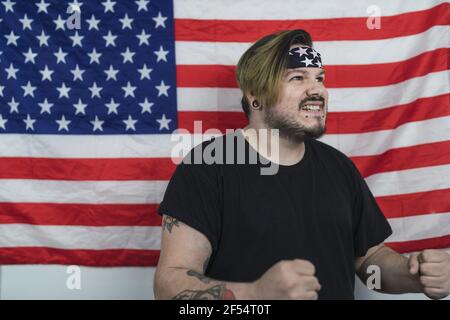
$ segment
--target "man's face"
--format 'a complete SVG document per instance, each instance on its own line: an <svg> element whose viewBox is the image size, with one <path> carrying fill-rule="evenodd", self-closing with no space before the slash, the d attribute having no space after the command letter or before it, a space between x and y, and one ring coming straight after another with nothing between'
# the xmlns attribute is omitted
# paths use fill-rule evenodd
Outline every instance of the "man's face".
<svg viewBox="0 0 450 320"><path fill-rule="evenodd" d="M266 124L271 128L276 128L280 130L280 136L295 140L301 142L308 138L319 138L325 131L325 125L328 103L328 94L323 82L325 77L323 69L315 67L301 67L303 68L289 69L286 70L283 78L278 101L275 105L264 109L265 114L264 116Z"/></svg>

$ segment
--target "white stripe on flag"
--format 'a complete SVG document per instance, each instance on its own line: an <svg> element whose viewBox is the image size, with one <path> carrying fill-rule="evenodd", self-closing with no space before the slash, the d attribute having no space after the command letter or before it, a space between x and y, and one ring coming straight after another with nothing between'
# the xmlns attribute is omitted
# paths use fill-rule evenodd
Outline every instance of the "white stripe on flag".
<svg viewBox="0 0 450 320"><path fill-rule="evenodd" d="M407 123L400 126L395 129L353 134L328 134L319 139L324 142L331 145L347 155L351 157L356 156L378 155L395 148L409 147L417 145L450 140L450 116L420 121Z"/></svg>
<svg viewBox="0 0 450 320"><path fill-rule="evenodd" d="M448 2L441 0L431 0L409 1L406 6L404 0L321 0L320 3L309 4L296 0L292 0L274 1L266 2L262 6L260 0L218 1L192 0L174 0L174 12L175 18L204 19L207 15L210 19L251 20L274 20L303 19L316 19L333 18L356 17L364 17L369 16L367 8L374 5L379 7L383 16L393 15L427 9L441 3Z"/></svg>
<svg viewBox="0 0 450 320"><path fill-rule="evenodd" d="M168 181L73 181L18 179L1 179L2 191L0 195L0 202L47 203L78 203L101 204L137 204L160 203L167 185Z"/></svg>
<svg viewBox="0 0 450 320"><path fill-rule="evenodd" d="M440 48L449 48L450 28L447 26L434 26L424 32L418 34L393 38L377 40L330 41L315 41L314 46L322 55L324 65L342 65L371 64L395 62L406 60L428 51ZM251 43L223 42L176 41L175 46L177 58L177 64L182 65L236 65L241 55L250 47Z"/></svg>
<svg viewBox="0 0 450 320"><path fill-rule="evenodd" d="M413 193L450 188L450 164L447 165L435 166L388 172L386 172L372 175L365 179L369 187L375 197L392 195Z"/></svg>
<svg viewBox="0 0 450 320"><path fill-rule="evenodd" d="M113 249L135 249L160 250L161 227L97 227L75 226L48 226L21 224L0 224L0 247L46 247L64 249L92 249L96 250Z"/></svg>
<svg viewBox="0 0 450 320"><path fill-rule="evenodd" d="M398 218L388 219L389 222L393 230L393 234L385 242L397 242L410 241L445 236L450 234L450 213L440 213L438 214L432 214Z"/></svg>

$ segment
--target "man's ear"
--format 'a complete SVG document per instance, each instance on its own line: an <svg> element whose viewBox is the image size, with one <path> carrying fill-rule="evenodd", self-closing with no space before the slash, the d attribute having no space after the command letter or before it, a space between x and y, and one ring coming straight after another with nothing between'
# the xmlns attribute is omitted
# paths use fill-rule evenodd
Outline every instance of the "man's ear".
<svg viewBox="0 0 450 320"><path fill-rule="evenodd" d="M245 96L247 99L248 104L251 105L252 101L253 101L257 98L253 95L253 92L251 91L249 91L245 93Z"/></svg>

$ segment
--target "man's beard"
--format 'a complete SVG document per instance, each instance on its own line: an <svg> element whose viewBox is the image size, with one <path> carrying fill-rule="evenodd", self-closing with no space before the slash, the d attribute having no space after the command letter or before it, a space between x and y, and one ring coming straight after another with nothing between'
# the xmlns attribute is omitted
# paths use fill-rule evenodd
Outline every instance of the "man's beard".
<svg viewBox="0 0 450 320"><path fill-rule="evenodd" d="M326 131L325 125L321 123L318 125L311 128L306 127L292 119L283 117L273 112L272 108L266 108L265 113L264 120L266 124L269 128L278 129L280 137L300 143L308 139L317 139L321 137Z"/></svg>

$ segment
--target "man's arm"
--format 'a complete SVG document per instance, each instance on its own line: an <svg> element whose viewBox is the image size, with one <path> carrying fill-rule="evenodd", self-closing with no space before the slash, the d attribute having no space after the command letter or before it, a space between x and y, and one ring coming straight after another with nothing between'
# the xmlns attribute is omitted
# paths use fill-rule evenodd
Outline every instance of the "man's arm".
<svg viewBox="0 0 450 320"><path fill-rule="evenodd" d="M409 259L382 244L380 244L368 250L366 256L357 258L355 262L356 273L364 284L370 275L365 272L370 265L375 265L379 267L381 272L381 288L376 290L380 292L392 294L409 293L425 293L429 298L438 299L446 297L449 293L450 289L450 255L443 251L437 250L426 250L418 254L411 255Z"/></svg>
<svg viewBox="0 0 450 320"><path fill-rule="evenodd" d="M212 249L209 240L200 232L165 214L163 218L161 252L159 262L155 273L154 286L155 299L183 299L187 300L202 299L220 300L231 299L317 299L320 285L315 275L315 268L310 262L298 259L289 261L280 261L270 268L256 281L244 283L219 281L209 278L204 275Z"/></svg>
<svg viewBox="0 0 450 320"><path fill-rule="evenodd" d="M161 252L157 268L155 273L154 286L154 291L156 299L183 299L187 300L198 299L218 300L227 299L252 299L251 285L243 283L232 283L210 279L204 275L212 250L209 240L203 234L172 217L163 215Z"/></svg>

